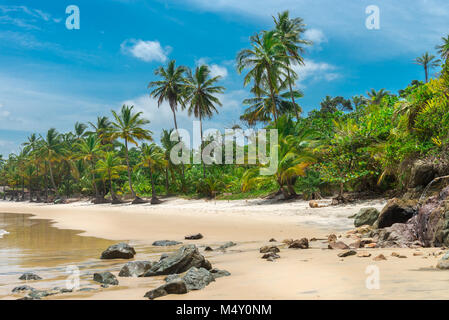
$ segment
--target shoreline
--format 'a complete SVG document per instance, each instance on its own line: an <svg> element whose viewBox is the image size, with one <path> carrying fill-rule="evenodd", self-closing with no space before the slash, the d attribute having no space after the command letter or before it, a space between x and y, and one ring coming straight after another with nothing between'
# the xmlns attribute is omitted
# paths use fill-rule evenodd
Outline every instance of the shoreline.
<svg viewBox="0 0 449 320"><path fill-rule="evenodd" d="M220 278L202 290L189 292L185 295L168 295L160 299L250 299L420 299L443 298L444 281L448 276L443 272L431 269L438 261L434 253L442 250L438 248L414 249L362 249L372 254L371 258L349 257L344 259L337 257L339 250L327 250L323 241L311 241L311 248L306 250L288 249L278 242L281 258L273 262L262 260L259 251L260 246L269 244L269 239L274 238L279 242L285 239L316 238L326 238L328 234L335 233L344 239L345 231L351 229L352 219L347 218L363 207L372 206L382 207L385 201L381 199L360 202L350 205L310 209L307 201L267 204L260 200L205 201L196 200L171 199L159 205L95 205L84 202L56 205L1 201L0 212L29 213L35 215L30 219L51 219L55 227L62 229L83 230L80 236L90 236L117 241L128 241L133 244L148 245L157 240L174 240L196 244L214 267L230 271L231 276ZM51 297L49 299L143 299L144 294L163 281L163 277L153 278L119 278L120 286L87 293L74 293ZM366 268L373 265L380 267L381 290L370 290L366 288ZM238 244L223 253L215 251L208 253L203 250L207 244L214 247L232 240ZM205 237L200 240L184 240L184 236L201 232ZM381 253L387 257L386 261L374 262L372 258ZM393 251L407 256L407 260L391 257ZM145 255L138 252L139 260ZM420 256L413 255L420 251Z"/></svg>

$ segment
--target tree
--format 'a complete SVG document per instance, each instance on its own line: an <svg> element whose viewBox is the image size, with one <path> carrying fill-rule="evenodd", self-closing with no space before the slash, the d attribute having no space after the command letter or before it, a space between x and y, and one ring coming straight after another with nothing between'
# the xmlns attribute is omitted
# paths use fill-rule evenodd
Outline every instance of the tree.
<svg viewBox="0 0 449 320"><path fill-rule="evenodd" d="M169 175L170 171L173 175L173 171L174 169L173 164L170 159L170 153L172 149L172 148L176 146L177 142L171 140L171 135L173 131L173 129L167 130L163 129L162 131L161 138L161 142L163 149L164 147L165 172L165 183L166 195L170 194L169 193Z"/></svg>
<svg viewBox="0 0 449 320"><path fill-rule="evenodd" d="M134 204L145 202L137 196L132 186L131 169L129 162L129 157L128 144L130 143L138 145L138 140L145 140L152 141L151 131L144 129L143 126L149 124L149 120L142 118L142 112L133 113L134 106L123 105L119 114L112 110L112 113L115 120L112 124L111 132L110 135L111 139L115 139L119 138L124 140L125 144L125 154L128 176L128 181L131 193L134 198L133 203Z"/></svg>
<svg viewBox="0 0 449 320"><path fill-rule="evenodd" d="M104 153L102 158L97 161L96 166L96 171L105 179L109 182L112 204L120 203L120 201L116 195L113 186L113 181L119 178L120 173L126 170L127 168L126 166L121 164L121 160L115 152L110 151Z"/></svg>
<svg viewBox="0 0 449 320"><path fill-rule="evenodd" d="M178 136L178 141L181 141L178 130L176 115L178 104L184 107L183 100L184 73L186 72L186 67L182 66L176 67L176 60L170 60L165 70L162 66L155 70L155 75L160 76L162 80L150 82L148 86L149 89L153 89L150 94L150 96L157 99L159 108L164 101L167 101L173 114L173 117L175 129ZM184 188L185 173L184 172L184 163L182 163L182 183Z"/></svg>
<svg viewBox="0 0 449 320"><path fill-rule="evenodd" d="M371 89L367 94L370 99L372 104L380 104L381 102L384 97L389 95L390 93L384 89L380 89L379 91L374 90L376 89Z"/></svg>
<svg viewBox="0 0 449 320"><path fill-rule="evenodd" d="M442 37L442 42L444 42L440 45L437 45L436 48L444 61L447 63L449 59L449 34L446 38Z"/></svg>
<svg viewBox="0 0 449 320"><path fill-rule="evenodd" d="M164 153L162 149L154 143L148 144L143 143L141 147L141 162L137 165L143 167L148 167L150 172L150 176L152 189L152 195L151 204L159 204L160 200L157 198L156 191L154 173L156 169L161 168L165 166Z"/></svg>
<svg viewBox="0 0 449 320"><path fill-rule="evenodd" d="M342 111L349 111L353 110L352 103L350 99L346 99L340 96L338 96L333 98L329 96L325 96L327 97L320 103L321 108L321 112L334 113L339 110Z"/></svg>
<svg viewBox="0 0 449 320"><path fill-rule="evenodd" d="M216 106L221 106L222 104L216 94L220 94L224 92L225 88L221 86L217 86L216 84L222 77L218 76L210 78L210 68L206 65L197 66L194 75L190 69L187 70L187 76L185 80L184 88L185 98L188 105L188 113L189 115L193 114L200 122L201 144L203 141L203 135L202 120L206 118L211 118L214 112L218 113ZM201 160L203 167L203 177L205 177L205 171L204 162Z"/></svg>
<svg viewBox="0 0 449 320"><path fill-rule="evenodd" d="M76 122L74 128L74 134L77 140L79 140L85 136L86 134L87 125L84 124L79 122Z"/></svg>
<svg viewBox="0 0 449 320"><path fill-rule="evenodd" d="M428 82L429 74L430 69L437 67L440 65L441 61L434 56L426 52L426 53L422 55L422 56L415 59L415 63L419 65L423 66L425 73L425 80L426 84Z"/></svg>
<svg viewBox="0 0 449 320"><path fill-rule="evenodd" d="M43 141L41 151L45 158L50 174L50 180L52 185L57 199L59 197L59 193L55 181L53 171L53 163L59 161L62 155L62 151L61 136L55 128L50 128L47 132L45 138L41 137Z"/></svg>
<svg viewBox="0 0 449 320"><path fill-rule="evenodd" d="M274 16L273 19L276 27L275 30L275 34L284 48L285 52L284 54L288 57L287 64L287 80L289 87L292 104L296 106L295 99L295 95L292 86L293 79L290 70L290 62L300 65L304 65L304 60L300 54L304 52L303 45L310 45L313 43L307 40L301 39L301 35L306 31L302 18L298 18L290 19L288 10L278 14L278 20ZM296 119L299 119L299 111L295 108Z"/></svg>
<svg viewBox="0 0 449 320"><path fill-rule="evenodd" d="M86 132L86 134L96 134L98 138L100 138L102 142L103 145L109 144L110 140L110 136L108 136L109 133L112 127L112 125L108 117L104 116L99 116L98 115L96 124L92 123L93 122L88 122L90 126L95 130Z"/></svg>
<svg viewBox="0 0 449 320"><path fill-rule="evenodd" d="M250 38L251 42L251 49L242 49L237 56L237 69L240 74L245 69L249 69L244 79L244 86L248 85L253 80L254 86L253 90L259 98L259 89L264 87L264 83L269 90L272 103L272 112L275 124L277 121L278 115L276 110L275 97L279 92L279 84L290 74L291 77L296 77L295 73L289 66L289 58L286 54L285 49L274 31L265 31L260 34L256 34Z"/></svg>

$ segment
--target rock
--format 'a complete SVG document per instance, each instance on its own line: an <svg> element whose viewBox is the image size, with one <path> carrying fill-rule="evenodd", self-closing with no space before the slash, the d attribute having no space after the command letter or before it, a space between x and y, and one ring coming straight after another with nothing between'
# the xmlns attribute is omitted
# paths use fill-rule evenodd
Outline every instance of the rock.
<svg viewBox="0 0 449 320"><path fill-rule="evenodd" d="M315 201L313 200L309 202L310 209L311 208L319 208L319 204Z"/></svg>
<svg viewBox="0 0 449 320"><path fill-rule="evenodd" d="M358 240L348 246L352 249L360 249L358 248L362 247L361 242L362 241Z"/></svg>
<svg viewBox="0 0 449 320"><path fill-rule="evenodd" d="M85 287L78 290L80 292L89 292L96 291L97 289L89 287Z"/></svg>
<svg viewBox="0 0 449 320"><path fill-rule="evenodd" d="M208 251L213 251L213 249L209 246L208 246L203 250Z"/></svg>
<svg viewBox="0 0 449 320"><path fill-rule="evenodd" d="M277 242L276 239L272 238L268 241L271 242Z"/></svg>
<svg viewBox="0 0 449 320"><path fill-rule="evenodd" d="M328 241L329 243L334 242L338 241L337 240L337 236L334 234L330 234L328 237Z"/></svg>
<svg viewBox="0 0 449 320"><path fill-rule="evenodd" d="M172 275L168 275L164 280L165 280L165 282L169 283L167 282L171 282L180 278L181 277L177 274L170 274Z"/></svg>
<svg viewBox="0 0 449 320"><path fill-rule="evenodd" d="M382 254L381 254L377 256L372 260L377 261L387 260L385 256Z"/></svg>
<svg viewBox="0 0 449 320"><path fill-rule="evenodd" d="M289 248L307 249L309 248L309 242L307 238L301 238L303 239L293 241L289 246Z"/></svg>
<svg viewBox="0 0 449 320"><path fill-rule="evenodd" d="M389 227L383 229L379 229L374 232L373 231L373 235L378 237L377 246L385 248L388 247L405 248L409 247L414 243L416 239L416 235L415 230L413 224L396 223Z"/></svg>
<svg viewBox="0 0 449 320"><path fill-rule="evenodd" d="M33 273L29 272L22 274L19 278L19 280L28 280L26 281L33 280L41 280L43 279L39 276Z"/></svg>
<svg viewBox="0 0 449 320"><path fill-rule="evenodd" d="M172 240L157 240L159 241L155 241L151 244L154 246L172 246L180 244L182 244L182 242L180 242Z"/></svg>
<svg viewBox="0 0 449 320"><path fill-rule="evenodd" d="M161 286L153 290L147 292L144 296L145 297L151 299L151 300L160 297L170 294L184 294L188 292L186 284L182 279L178 279L173 281L172 281Z"/></svg>
<svg viewBox="0 0 449 320"><path fill-rule="evenodd" d="M281 257L275 253L271 252L268 253L264 254L262 257L262 259L271 259L273 260L278 259Z"/></svg>
<svg viewBox="0 0 449 320"><path fill-rule="evenodd" d="M278 247L274 246L263 246L265 247L261 247L259 251L261 252L259 253L267 253L269 252L276 253L280 252L280 249Z"/></svg>
<svg viewBox="0 0 449 320"><path fill-rule="evenodd" d="M374 243L371 243L364 245L364 248L375 248L377 247L377 243L373 242Z"/></svg>
<svg viewBox="0 0 449 320"><path fill-rule="evenodd" d="M413 256L421 256L424 254L421 252L415 252L414 251Z"/></svg>
<svg viewBox="0 0 449 320"><path fill-rule="evenodd" d="M207 270L203 268L201 268L191 267L187 272L182 278L186 284L187 289L190 290L198 290L202 289L212 282L216 280L215 279L211 273Z"/></svg>
<svg viewBox="0 0 449 320"><path fill-rule="evenodd" d="M185 239L188 240L198 240L203 238L203 235L201 233L197 233L199 234L196 234L185 236Z"/></svg>
<svg viewBox="0 0 449 320"><path fill-rule="evenodd" d="M119 277L139 277L142 275L152 267L155 263L150 261L133 261L125 264L122 268L119 273Z"/></svg>
<svg viewBox="0 0 449 320"><path fill-rule="evenodd" d="M394 199L389 200L385 206L380 213L378 218L374 225L375 228L384 228L389 227L396 223L405 223L414 216L417 212L417 201L411 200L403 200L396 198L392 198Z"/></svg>
<svg viewBox="0 0 449 320"><path fill-rule="evenodd" d="M362 257L362 258L366 257L370 257L371 255L371 253L365 252L361 252L357 254L358 257Z"/></svg>
<svg viewBox="0 0 449 320"><path fill-rule="evenodd" d="M56 294L56 292L47 291L43 290L34 290L28 293L28 297L33 300L39 300L45 297L50 296Z"/></svg>
<svg viewBox="0 0 449 320"><path fill-rule="evenodd" d="M59 198L54 200L54 204L64 204L65 203L63 199Z"/></svg>
<svg viewBox="0 0 449 320"><path fill-rule="evenodd" d="M440 269L445 270L449 269L449 250L439 261L437 265L437 268Z"/></svg>
<svg viewBox="0 0 449 320"><path fill-rule="evenodd" d="M231 273L225 270L221 270L217 269L213 268L215 269L211 269L210 271L212 275L215 279L222 277L229 276L231 275Z"/></svg>
<svg viewBox="0 0 449 320"><path fill-rule="evenodd" d="M375 208L370 207L366 208L362 208L356 215L354 222L355 227L360 227L366 225L372 225L375 223L379 216L379 211Z"/></svg>
<svg viewBox="0 0 449 320"><path fill-rule="evenodd" d="M93 278L94 281L107 285L118 285L119 283L116 277L110 272L103 272L101 273L94 273Z"/></svg>
<svg viewBox="0 0 449 320"><path fill-rule="evenodd" d="M228 242L222 245L217 249L221 250L224 250L231 247L236 246L237 244L231 241Z"/></svg>
<svg viewBox="0 0 449 320"><path fill-rule="evenodd" d="M438 172L434 165L432 163L421 160L416 160L413 164L411 170L410 179L408 185L410 188L414 188L420 186L424 187L428 185L436 176Z"/></svg>
<svg viewBox="0 0 449 320"><path fill-rule="evenodd" d="M101 255L101 259L129 259L133 258L136 253L133 247L132 247L125 243L118 243L107 248Z"/></svg>
<svg viewBox="0 0 449 320"><path fill-rule="evenodd" d="M205 259L204 256L199 253L198 248L194 245L185 245L179 249L179 250L153 265L148 271L143 274L144 277L161 275L165 275L177 273L182 273L188 270L192 267L203 268L209 270L212 268L210 262Z"/></svg>
<svg viewBox="0 0 449 320"><path fill-rule="evenodd" d="M374 239L372 238L364 238L360 239L361 248L362 247L363 247L374 242Z"/></svg>
<svg viewBox="0 0 449 320"><path fill-rule="evenodd" d="M14 293L17 293L27 291L34 291L35 289L27 285L22 285L24 286L19 286L12 289L13 294Z"/></svg>
<svg viewBox="0 0 449 320"><path fill-rule="evenodd" d="M162 253L160 257L159 261L161 261L169 256L167 253Z"/></svg>
<svg viewBox="0 0 449 320"><path fill-rule="evenodd" d="M344 242L340 241L336 242L333 242L329 243L328 248L331 249L349 249L349 245L348 247Z"/></svg>
<svg viewBox="0 0 449 320"><path fill-rule="evenodd" d="M281 242L287 245L291 245L289 244L293 243L294 240L292 239L285 239Z"/></svg>
<svg viewBox="0 0 449 320"><path fill-rule="evenodd" d="M358 253L354 250L346 250L338 254L338 257L346 257L354 255L355 255Z"/></svg>

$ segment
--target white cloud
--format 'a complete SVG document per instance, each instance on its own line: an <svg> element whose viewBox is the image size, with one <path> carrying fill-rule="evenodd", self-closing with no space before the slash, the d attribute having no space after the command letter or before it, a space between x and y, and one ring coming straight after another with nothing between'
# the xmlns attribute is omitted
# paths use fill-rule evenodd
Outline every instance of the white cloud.
<svg viewBox="0 0 449 320"><path fill-rule="evenodd" d="M322 31L318 29L309 29L304 33L304 37L307 41L308 40L312 41L314 46L319 46L321 43L326 42L327 42L327 39Z"/></svg>
<svg viewBox="0 0 449 320"><path fill-rule="evenodd" d="M167 61L171 48L167 46L163 48L159 41L148 41L140 40L130 39L124 41L121 45L121 49L123 53L132 55L137 58L146 62L156 61L161 62Z"/></svg>
<svg viewBox="0 0 449 320"><path fill-rule="evenodd" d="M196 61L196 65L205 65L209 66L211 73L211 77L214 77L219 76L223 78L221 79L225 79L228 75L228 71L226 67L218 65L219 64L209 64L208 62L208 58L201 58Z"/></svg>
<svg viewBox="0 0 449 320"><path fill-rule="evenodd" d="M298 82L297 80L299 86L304 86L304 82L309 81L329 81L327 82L333 81L339 78L340 76L337 71L336 67L330 64L323 62L316 62L309 59L305 59L305 65L302 66L297 64L293 65L293 70L297 73L298 77Z"/></svg>
<svg viewBox="0 0 449 320"><path fill-rule="evenodd" d="M22 28L29 29L34 29L39 30L40 28L35 24L40 21L47 22L52 21L56 23L60 22L62 20L57 18L52 18L52 15L39 9L36 9L21 5L0 5L0 14L4 14L0 16L0 23L5 24L11 24Z"/></svg>

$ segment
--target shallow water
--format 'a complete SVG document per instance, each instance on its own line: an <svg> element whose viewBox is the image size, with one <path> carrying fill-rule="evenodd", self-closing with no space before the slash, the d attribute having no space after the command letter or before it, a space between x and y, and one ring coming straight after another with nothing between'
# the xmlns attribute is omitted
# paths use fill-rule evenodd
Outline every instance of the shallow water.
<svg viewBox="0 0 449 320"><path fill-rule="evenodd" d="M81 231L55 228L50 220L38 219L31 219L32 215L26 214L0 213L0 229L4 230L0 239L0 298L11 297L11 290L16 286L27 284L37 289L49 289L55 287L66 288L66 281L70 275L66 269L76 267L80 272L80 286L99 287L92 280L92 273L99 271L118 271L128 260L103 260L99 259L101 253L109 246L118 242L94 237L80 236ZM147 257L160 254L145 245L131 243L138 252L137 258L143 254ZM39 275L44 280L27 282L18 279L23 272L33 272Z"/></svg>

